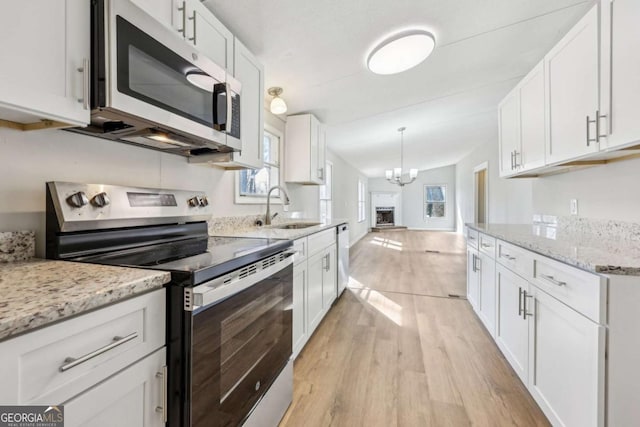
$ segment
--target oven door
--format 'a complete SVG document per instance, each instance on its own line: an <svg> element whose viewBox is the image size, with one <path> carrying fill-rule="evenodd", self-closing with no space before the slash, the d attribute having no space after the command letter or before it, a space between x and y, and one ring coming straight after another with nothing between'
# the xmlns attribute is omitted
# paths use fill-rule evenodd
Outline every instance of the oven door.
<svg viewBox="0 0 640 427"><path fill-rule="evenodd" d="M193 294L195 308L192 313L190 409L191 427L241 425L289 361L292 353L292 300L293 270L291 253L283 252L206 284L195 287Z"/></svg>
<svg viewBox="0 0 640 427"><path fill-rule="evenodd" d="M211 61L182 39L175 31L160 24L128 0L104 0L104 30L98 32L98 37L104 37L105 51L94 56L94 63L105 71L103 96L98 89L96 94L98 103L94 107L121 112L167 128L176 130L237 149L241 148L238 137L227 138L230 129L236 126L231 122L234 103L239 104L241 85L226 73L224 69ZM216 92L215 87L231 87L232 91ZM98 62L104 57L104 65Z"/></svg>

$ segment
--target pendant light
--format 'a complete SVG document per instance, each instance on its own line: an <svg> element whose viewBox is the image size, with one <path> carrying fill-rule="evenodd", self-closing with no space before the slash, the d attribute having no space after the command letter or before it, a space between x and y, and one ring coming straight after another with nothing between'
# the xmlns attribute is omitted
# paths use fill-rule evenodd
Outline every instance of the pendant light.
<svg viewBox="0 0 640 427"><path fill-rule="evenodd" d="M284 100L279 96L283 93L283 89L279 87L272 87L267 90L269 95L273 96L270 105L270 111L274 114L283 114L287 112L287 106Z"/></svg>
<svg viewBox="0 0 640 427"><path fill-rule="evenodd" d="M409 180L404 182L402 178L403 174L403 134L407 127L401 127L397 130L401 133L401 158L400 167L389 169L385 171L385 177L388 181L401 187L410 183L414 182L418 174L418 170L413 168L409 170Z"/></svg>

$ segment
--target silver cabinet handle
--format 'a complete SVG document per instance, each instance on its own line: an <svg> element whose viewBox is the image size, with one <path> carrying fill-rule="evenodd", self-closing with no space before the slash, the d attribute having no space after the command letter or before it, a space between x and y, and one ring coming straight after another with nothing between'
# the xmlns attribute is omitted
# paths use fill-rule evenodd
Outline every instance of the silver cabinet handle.
<svg viewBox="0 0 640 427"><path fill-rule="evenodd" d="M518 316L521 316L522 314L522 297L523 291L521 287L519 287L519 294L518 311Z"/></svg>
<svg viewBox="0 0 640 427"><path fill-rule="evenodd" d="M189 38L188 39L188 40L193 42L194 45L196 45L196 22L197 24L196 16L196 12L195 9L192 13L192 16L187 19L194 21L193 22L193 37Z"/></svg>
<svg viewBox="0 0 640 427"><path fill-rule="evenodd" d="M485 243L480 244L482 245L482 247L488 248L492 247L492 245Z"/></svg>
<svg viewBox="0 0 640 427"><path fill-rule="evenodd" d="M112 343L84 355L78 358L67 357L64 361L66 363L59 367L59 372L64 372L72 368L90 360L115 348L138 337L138 332L134 332L124 337L115 336Z"/></svg>
<svg viewBox="0 0 640 427"><path fill-rule="evenodd" d="M472 235L468 235L468 239L471 240L476 240Z"/></svg>
<svg viewBox="0 0 640 427"><path fill-rule="evenodd" d="M156 373L156 378L162 378L162 406L155 407L155 411L162 414L162 418L164 423L168 422L167 421L167 412L168 390L167 365L163 366L161 371Z"/></svg>
<svg viewBox="0 0 640 427"><path fill-rule="evenodd" d="M599 142L599 139L596 135L596 138L591 138L590 133L590 126L593 122L594 123L596 124L596 128L598 128L597 121L598 120L591 120L589 115L586 118L586 133L587 135L586 140L587 146L590 146L591 141L592 142Z"/></svg>
<svg viewBox="0 0 640 427"><path fill-rule="evenodd" d="M88 111L90 107L89 103L90 89L89 59L84 57L82 67L77 68L77 71L83 74L83 97L78 99L78 102L83 104L83 108Z"/></svg>
<svg viewBox="0 0 640 427"><path fill-rule="evenodd" d="M540 277L553 284L559 286L566 286L567 283L565 282L560 281L556 280L553 276L542 274L540 274Z"/></svg>
<svg viewBox="0 0 640 427"><path fill-rule="evenodd" d="M325 256L326 260L326 271L329 272L330 270L330 255L328 252Z"/></svg>
<svg viewBox="0 0 640 427"><path fill-rule="evenodd" d="M502 253L501 255L500 253L500 257L505 258L511 261L515 261L516 259L516 257L514 257L506 253Z"/></svg>
<svg viewBox="0 0 640 427"><path fill-rule="evenodd" d="M595 121L596 127L596 140L599 144L601 138L606 138L608 135L608 133L602 134L600 132L600 123L601 119L606 118L607 118L607 115L601 115L599 110L596 110L596 117Z"/></svg>
<svg viewBox="0 0 640 427"><path fill-rule="evenodd" d="M518 164L518 156L521 154L516 150L514 150L514 169L518 169L521 166L519 162Z"/></svg>
<svg viewBox="0 0 640 427"><path fill-rule="evenodd" d="M523 290L523 296L522 300L523 302L522 313L523 319L525 319L526 321L527 316L532 316L532 314L528 313L527 304L527 298L533 298L533 296L528 294L526 290Z"/></svg>
<svg viewBox="0 0 640 427"><path fill-rule="evenodd" d="M511 157L511 170L515 169L514 168L514 153L513 151L510 153Z"/></svg>
<svg viewBox="0 0 640 427"><path fill-rule="evenodd" d="M177 8L179 9L177 10L182 12L182 28L177 30L178 32L183 34L183 36L186 35L186 1L182 1L182 7Z"/></svg>
<svg viewBox="0 0 640 427"><path fill-rule="evenodd" d="M324 178L324 168L319 168L318 171L318 179L319 179L323 180Z"/></svg>

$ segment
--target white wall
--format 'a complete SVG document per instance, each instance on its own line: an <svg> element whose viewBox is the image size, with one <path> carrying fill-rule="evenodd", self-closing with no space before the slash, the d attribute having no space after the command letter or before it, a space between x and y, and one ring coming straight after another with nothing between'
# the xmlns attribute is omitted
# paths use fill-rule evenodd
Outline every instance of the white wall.
<svg viewBox="0 0 640 427"><path fill-rule="evenodd" d="M362 222L358 222L358 180L362 180L367 185L367 179L362 173L343 159L331 151L327 149L327 160L333 163L333 217L337 219L346 219L349 223L350 242L352 245L366 235L369 229L369 211L367 211L367 219ZM368 198L368 192L366 192Z"/></svg>
<svg viewBox="0 0 640 427"><path fill-rule="evenodd" d="M496 136L494 141L478 147L456 165L457 198L458 208L458 231L461 231L463 224L474 220L473 168L485 161L489 161L489 223L531 223L533 213L566 216L570 214L569 203L572 198L578 199L579 216L587 218L616 220L632 222L640 222L640 194L635 189L635 184L640 177L640 159L618 162L546 177L534 178L501 179L498 175L498 145Z"/></svg>
<svg viewBox="0 0 640 427"><path fill-rule="evenodd" d="M456 164L457 210L457 230L461 231L465 223L474 222L474 168L484 162L488 162L488 181L489 193L488 216L490 223L531 223L533 214L532 199L532 179L515 179L507 180L499 178L497 134L493 141L480 145L472 152Z"/></svg>
<svg viewBox="0 0 640 427"><path fill-rule="evenodd" d="M390 183L384 178L369 178L369 191L397 192L402 191L402 217L399 223L411 229L442 230L454 230L456 226L455 204L456 184L456 169L454 165L444 167L420 171L415 182L402 187ZM428 184L446 184L446 209L444 218L425 218L424 213L425 208L424 187ZM369 213L371 208L369 205Z"/></svg>

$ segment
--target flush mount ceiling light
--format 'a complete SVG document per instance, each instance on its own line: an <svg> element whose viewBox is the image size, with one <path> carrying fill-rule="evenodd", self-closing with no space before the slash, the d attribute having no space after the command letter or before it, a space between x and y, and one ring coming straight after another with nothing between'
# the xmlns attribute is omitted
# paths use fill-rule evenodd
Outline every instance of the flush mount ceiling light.
<svg viewBox="0 0 640 427"><path fill-rule="evenodd" d="M367 57L367 66L369 70L377 74L386 75L399 73L415 67L426 59L433 51L435 47L435 38L433 34L424 30L408 30L394 35L384 40L375 47Z"/></svg>
<svg viewBox="0 0 640 427"><path fill-rule="evenodd" d="M205 73L199 72L187 72L186 77L187 81L193 85L201 89L205 90L209 92L213 92L216 81L214 78Z"/></svg>
<svg viewBox="0 0 640 427"><path fill-rule="evenodd" d="M272 87L267 90L269 95L274 96L270 104L270 111L274 114L283 114L287 112L287 106L284 100L279 96L283 93L283 89L279 87Z"/></svg>
<svg viewBox="0 0 640 427"><path fill-rule="evenodd" d="M400 166L392 169L386 170L385 177L388 181L401 187L414 182L417 177L418 173L418 169L409 169L409 181L403 181L403 162L403 134L407 127L400 127L397 131L401 133L400 147L401 148L400 152L401 156Z"/></svg>

